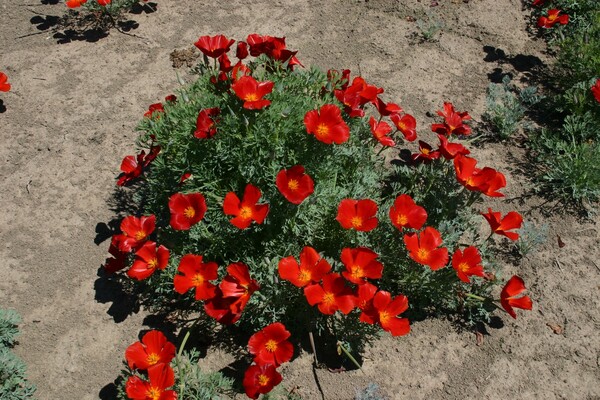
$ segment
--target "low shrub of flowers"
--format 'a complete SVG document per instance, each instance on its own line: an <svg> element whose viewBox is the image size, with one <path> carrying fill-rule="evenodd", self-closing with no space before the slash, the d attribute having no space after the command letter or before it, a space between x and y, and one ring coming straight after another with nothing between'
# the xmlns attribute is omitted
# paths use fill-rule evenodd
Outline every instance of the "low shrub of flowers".
<svg viewBox="0 0 600 400"><path fill-rule="evenodd" d="M146 0L66 0L65 4L69 11L60 23L66 28L77 28L77 30L90 30L107 31L114 26L128 28L128 24L123 24L125 12L142 12L144 11L148 13L156 11L157 4Z"/></svg>
<svg viewBox="0 0 600 400"><path fill-rule="evenodd" d="M515 211L504 214L479 204L486 197L502 198L506 180L502 172L480 164L459 140L472 134L467 111L457 111L451 103L444 103L430 129L417 129L415 118L385 96L384 90L347 70L323 72L304 66L282 38L253 34L238 42L221 35L200 37L195 44L205 57L195 69L198 79L160 103L151 104L139 126L139 153L124 157L117 185L134 196L137 213L123 218L119 231L112 237L105 271L137 295L144 307L167 317L186 333L181 349L190 335L230 332L248 346L242 353L248 364L242 383L249 398L256 398L281 383L280 365L292 360L308 337L319 346L337 347L354 360L367 342L385 331L397 337L410 333L410 320L432 315L450 316L469 326L489 320L491 312L501 308L516 318L515 308L532 309L521 278L502 279L496 259L502 240L516 240L523 218ZM127 354L130 370L143 371L127 379L128 398L139 399L153 387L167 393L156 398L174 398L179 383L170 366L177 360L175 346L164 344L149 354L150 341L143 341ZM162 367L145 366L148 359Z"/></svg>

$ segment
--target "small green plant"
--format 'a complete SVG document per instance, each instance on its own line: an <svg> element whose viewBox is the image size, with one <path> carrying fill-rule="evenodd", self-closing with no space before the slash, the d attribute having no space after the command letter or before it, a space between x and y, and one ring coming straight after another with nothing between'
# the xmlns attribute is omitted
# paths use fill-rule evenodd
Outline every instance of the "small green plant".
<svg viewBox="0 0 600 400"><path fill-rule="evenodd" d="M416 24L422 37L426 41L435 41L437 35L445 26L445 25L434 12L427 11L425 15L422 19L417 19Z"/></svg>
<svg viewBox="0 0 600 400"><path fill-rule="evenodd" d="M357 392L355 396L355 400L385 400L389 398L382 393L381 389L378 385L374 383L370 383L369 385Z"/></svg>
<svg viewBox="0 0 600 400"><path fill-rule="evenodd" d="M133 27L132 25L126 25L124 17L125 14L136 9L148 13L156 11L156 3L150 3L146 0L66 0L65 4L69 11L61 20L60 27L64 30L74 32L96 31L106 32L115 26L119 30L123 28L129 29Z"/></svg>
<svg viewBox="0 0 600 400"><path fill-rule="evenodd" d="M519 231L519 239L514 244L517 251L521 257L525 257L547 241L549 228L547 224L537 225L528 221L525 221Z"/></svg>
<svg viewBox="0 0 600 400"><path fill-rule="evenodd" d="M20 322L20 316L13 310L8 310L0 309L0 399L5 400L19 400L32 399L36 388L28 382L26 378L26 366L10 349L15 343L18 332L18 325Z"/></svg>

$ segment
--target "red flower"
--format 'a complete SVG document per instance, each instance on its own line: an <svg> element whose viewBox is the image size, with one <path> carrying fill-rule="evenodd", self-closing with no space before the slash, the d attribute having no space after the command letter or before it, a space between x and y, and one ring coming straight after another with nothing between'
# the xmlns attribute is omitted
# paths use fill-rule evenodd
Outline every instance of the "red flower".
<svg viewBox="0 0 600 400"><path fill-rule="evenodd" d="M375 86L367 84L365 80L361 77L355 77L353 80L351 85L339 90L334 90L334 95L340 102L344 104L345 112L351 117L360 117L364 116L364 112L363 107L366 103L371 102L376 105L378 102L378 94L383 93L383 89Z"/></svg>
<svg viewBox="0 0 600 400"><path fill-rule="evenodd" d="M97 0L98 4L102 6L106 6L111 3L111 0Z"/></svg>
<svg viewBox="0 0 600 400"><path fill-rule="evenodd" d="M435 229L431 227L427 227L420 233L420 237L416 233L412 233L404 235L404 241L409 252L409 256L415 261L423 265L427 265L434 271L445 267L448 261L448 249L443 247L442 248L438 248L442 243L441 234Z"/></svg>
<svg viewBox="0 0 600 400"><path fill-rule="evenodd" d="M295 56L297 52L296 51L292 51L286 48L285 37L274 37L265 35L263 36L256 34L252 34L248 36L246 41L250 48L250 54L255 57L265 53L268 57L283 63L287 62L289 67L293 67L295 65L302 65Z"/></svg>
<svg viewBox="0 0 600 400"><path fill-rule="evenodd" d="M409 195L403 194L395 198L394 205L390 208L389 215L390 219L393 225L400 230L404 228L421 229L427 218L426 210L422 207L417 205Z"/></svg>
<svg viewBox="0 0 600 400"><path fill-rule="evenodd" d="M401 116L398 114L391 114L390 118L398 130L404 135L405 139L411 142L417 138L416 127L416 119L412 115L408 114Z"/></svg>
<svg viewBox="0 0 600 400"><path fill-rule="evenodd" d="M557 9L548 10L548 16L540 16L537 22L537 26L541 28L551 28L557 23L562 25L566 25L569 20L569 16L566 14L560 15L561 11Z"/></svg>
<svg viewBox="0 0 600 400"><path fill-rule="evenodd" d="M244 101L243 107L247 109L254 110L261 109L271 104L270 100L263 99L264 96L272 92L274 84L272 81L257 82L252 76L241 76L231 87L237 96L237 97Z"/></svg>
<svg viewBox="0 0 600 400"><path fill-rule="evenodd" d="M8 79L7 75L1 72L0 73L0 92L8 92L11 90L11 86L8 82L7 83Z"/></svg>
<svg viewBox="0 0 600 400"><path fill-rule="evenodd" d="M269 211L269 206L266 204L257 204L261 196L261 192L258 188L251 184L247 184L245 188L243 197L241 201L237 195L233 192L229 192L225 197L223 205L223 210L226 215L236 215L230 221L233 225L241 229L245 229L249 227L252 221L254 221L258 224L262 224L266 217Z"/></svg>
<svg viewBox="0 0 600 400"><path fill-rule="evenodd" d="M117 186L123 186L141 175L143 171L143 168L145 152L142 149L141 153L136 156L130 155L123 158L120 168L122 173L117 182Z"/></svg>
<svg viewBox="0 0 600 400"><path fill-rule="evenodd" d="M301 203L314 192L314 183L311 177L305 173L304 167L300 165L296 165L287 170L281 170L276 177L276 185L281 194L290 202L297 205Z"/></svg>
<svg viewBox="0 0 600 400"><path fill-rule="evenodd" d="M220 108L214 107L215 108L203 109L198 114L196 125L196 129L194 133L195 138L204 139L212 138L217 132L216 124L221 120L217 118L220 114Z"/></svg>
<svg viewBox="0 0 600 400"><path fill-rule="evenodd" d="M305 115L304 122L308 134L314 134L317 140L327 144L333 144L331 143L341 144L347 141L349 138L350 131L348 126L341 117L341 111L338 106L331 104L326 104L319 109L319 111L315 110L308 111Z"/></svg>
<svg viewBox="0 0 600 400"><path fill-rule="evenodd" d="M165 246L161 245L157 248L157 243L148 241L135 253L136 257L135 260L131 268L127 271L127 275L131 278L139 280L144 280L153 274L156 269L164 270L167 266L169 260L170 252Z"/></svg>
<svg viewBox="0 0 600 400"><path fill-rule="evenodd" d="M518 240L519 234L515 232L508 232L509 230L518 229L521 227L523 220L522 216L518 212L512 211L508 213L502 218L500 212L493 212L491 208L488 208L488 214L482 214L489 224L493 233L505 236L514 241Z"/></svg>
<svg viewBox="0 0 600 400"><path fill-rule="evenodd" d="M147 239L150 234L154 231L156 218L153 214L149 216L143 216L139 218L132 216L125 217L122 221L120 227L123 234L119 236L117 240L118 242L119 250L123 252L130 252L140 247Z"/></svg>
<svg viewBox="0 0 600 400"><path fill-rule="evenodd" d="M68 8L77 8L86 3L88 1L86 0L67 0L65 3Z"/></svg>
<svg viewBox="0 0 600 400"><path fill-rule="evenodd" d="M169 342L163 333L157 330L151 330L144 335L141 340L131 345L126 349L125 356L127 362L130 369L146 370L151 367L160 363L169 364L175 356L176 348L173 344Z"/></svg>
<svg viewBox="0 0 600 400"><path fill-rule="evenodd" d="M506 180L503 174L491 168L487 167L482 169L476 168L477 161L470 157L458 155L454 159L454 166L458 181L469 190L475 191L479 191L489 196L496 197L503 197L504 195L496 190L498 190L506 186Z"/></svg>
<svg viewBox="0 0 600 400"><path fill-rule="evenodd" d="M403 295L399 295L392 299L391 294L386 291L379 291L374 296L372 300L372 306L364 309L360 317L360 321L371 324L378 323L384 330L389 332L394 336L399 336L408 334L410 330L410 325L408 319L404 318L400 318L397 316L408 309L408 301L407 297Z"/></svg>
<svg viewBox="0 0 600 400"><path fill-rule="evenodd" d="M321 313L329 315L333 314L338 310L347 315L355 306L355 298L349 287L346 287L346 280L337 273L331 273L324 276L322 285L316 284L307 285L303 290L308 302L312 306L317 305Z"/></svg>
<svg viewBox="0 0 600 400"><path fill-rule="evenodd" d="M218 279L218 265L214 262L203 263L203 256L199 255L187 254L181 258L177 271L182 274L175 275L174 280L174 288L177 293L182 294L186 293L190 288L195 288L195 300L207 300L213 298L216 293L216 286L208 281Z"/></svg>
<svg viewBox="0 0 600 400"><path fill-rule="evenodd" d="M389 116L395 114L399 114L403 112L403 109L398 105L394 103L387 103L383 102L380 98L377 98L377 103L376 101L375 106L381 116Z"/></svg>
<svg viewBox="0 0 600 400"><path fill-rule="evenodd" d="M188 172L184 172L180 178L179 185L182 185L185 181L191 177L192 177L192 173Z"/></svg>
<svg viewBox="0 0 600 400"><path fill-rule="evenodd" d="M309 284L317 283L321 280L323 276L331 270L331 265L325 259L320 256L313 247L305 246L300 253L300 265L297 261L294 256L289 256L284 258L279 261L278 268L279 273L282 279L290 281L294 285L298 287L304 287Z"/></svg>
<svg viewBox="0 0 600 400"><path fill-rule="evenodd" d="M448 160L453 159L459 155L467 155L471 153L466 147L459 143L453 143L449 142L446 136L438 133L438 137L440 141L439 151L444 158Z"/></svg>
<svg viewBox="0 0 600 400"><path fill-rule="evenodd" d="M452 134L461 135L467 135L471 134L471 128L462 122L471 119L470 115L466 112L456 112L452 104L445 102L444 105L444 111L438 111L437 114L445 118L444 124L432 124L431 128L434 132L448 136Z"/></svg>
<svg viewBox="0 0 600 400"><path fill-rule="evenodd" d="M374 323L370 317L366 316L364 321L362 313L372 313L373 303L373 297L377 291L377 287L372 284L368 282L358 286L356 300L355 299L356 305L362 312L360 318L361 322L366 322L372 324Z"/></svg>
<svg viewBox="0 0 600 400"><path fill-rule="evenodd" d="M392 131L391 127L386 121L377 122L374 117L370 117L369 124L371 128L371 131L373 135L382 145L387 146L394 146L395 144L392 138L388 136Z"/></svg>
<svg viewBox="0 0 600 400"><path fill-rule="evenodd" d="M382 277L383 265L377 260L378 254L371 250L365 247L361 247L357 248L345 248L342 250L340 258L347 270L342 272L342 274L347 280L358 285L361 285L367 283L367 279L378 279Z"/></svg>
<svg viewBox="0 0 600 400"><path fill-rule="evenodd" d="M471 283L469 276L475 276L484 277L483 267L481 264L482 259L477 248L472 246L466 248L463 253L460 249L457 248L452 258L452 265L456 272L459 279L464 282Z"/></svg>
<svg viewBox="0 0 600 400"><path fill-rule="evenodd" d="M148 111L144 112L144 117L149 118L155 117L159 117L159 114L164 112L164 108L162 103L154 103L149 106Z"/></svg>
<svg viewBox="0 0 600 400"><path fill-rule="evenodd" d="M240 61L238 61L238 63L233 67L232 74L232 78L235 83L238 79L251 73L250 69Z"/></svg>
<svg viewBox="0 0 600 400"><path fill-rule="evenodd" d="M233 39L229 40L223 35L217 35L212 37L210 36L202 36L193 44L208 57L217 58L229 51L231 46L236 41Z"/></svg>
<svg viewBox="0 0 600 400"><path fill-rule="evenodd" d="M453 117L454 115L458 115L462 121L470 120L471 116L466 112L456 112L452 103L446 102L444 102L444 109L443 111L439 110L437 112L438 115L445 118L446 120Z"/></svg>
<svg viewBox="0 0 600 400"><path fill-rule="evenodd" d="M184 194L176 193L169 198L169 207L171 215L170 220L170 225L177 230L188 230L195 224L202 220L207 210L205 199L203 195L199 193Z"/></svg>
<svg viewBox="0 0 600 400"><path fill-rule="evenodd" d="M371 231L377 226L378 220L376 217L377 209L377 205L373 200L367 199L357 200L349 199L345 199L340 202L336 219L344 229L355 229L359 231Z"/></svg>
<svg viewBox="0 0 600 400"><path fill-rule="evenodd" d="M177 400L177 394L175 390L165 390L174 385L174 373L169 365L161 363L148 369L149 383L136 376L130 376L127 381L125 387L126 393L129 398L135 400Z"/></svg>
<svg viewBox="0 0 600 400"><path fill-rule="evenodd" d="M247 58L249 53L247 43L242 41L238 41L236 49L236 57L240 60Z"/></svg>
<svg viewBox="0 0 600 400"><path fill-rule="evenodd" d="M111 239L111 243L109 247L108 252L114 257L106 258L104 266L107 274L111 274L123 269L128 265L126 264L127 258L127 252L123 252L119 250L119 241L124 235L114 235Z"/></svg>
<svg viewBox="0 0 600 400"><path fill-rule="evenodd" d="M220 72L226 73L230 72L233 68L233 67L229 58L226 54L222 54L218 59Z"/></svg>
<svg viewBox="0 0 600 400"><path fill-rule="evenodd" d="M600 77L596 82L594 86L592 86L591 90L596 100L600 103ZM1 89L1 75L0 77L0 91Z"/></svg>
<svg viewBox="0 0 600 400"><path fill-rule="evenodd" d="M527 295L516 298L521 293L526 290L523 280L516 275L511 277L504 287L501 292L501 297L500 301L502 306L512 317L516 319L516 314L513 308L519 308L527 310L532 310L532 301Z"/></svg>
<svg viewBox="0 0 600 400"><path fill-rule="evenodd" d="M544 5L547 0L533 0L532 6L537 6Z"/></svg>
<svg viewBox="0 0 600 400"><path fill-rule="evenodd" d="M249 352L255 356L254 361L257 365L272 365L276 367L288 361L292 358L294 350L293 345L287 340L291 335L282 323L277 322L267 326L260 331L251 336L248 342L248 346Z"/></svg>
<svg viewBox="0 0 600 400"><path fill-rule="evenodd" d="M282 381L282 377L273 365L252 365L246 370L243 381L243 386L248 397L252 399L257 399L261 395L269 392Z"/></svg>
<svg viewBox="0 0 600 400"><path fill-rule="evenodd" d="M423 141L419 140L419 152L411 155L412 161L417 161L419 160L424 162L428 162L439 158L440 154L439 150L433 150L432 146L427 143Z"/></svg>

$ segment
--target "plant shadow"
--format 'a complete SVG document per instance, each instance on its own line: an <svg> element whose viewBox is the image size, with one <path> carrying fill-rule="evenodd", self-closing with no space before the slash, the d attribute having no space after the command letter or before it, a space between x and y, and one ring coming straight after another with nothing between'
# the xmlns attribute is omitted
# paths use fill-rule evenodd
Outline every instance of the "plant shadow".
<svg viewBox="0 0 600 400"><path fill-rule="evenodd" d="M0 100L0 114L6 112L7 110L6 105L5 107L4 102L1 98Z"/></svg>
<svg viewBox="0 0 600 400"><path fill-rule="evenodd" d="M526 81L533 81L537 80L537 72L546 66L541 59L535 56L531 55L518 54L514 56L507 54L504 50L488 45L484 45L483 50L486 54L482 61L493 63L497 63L498 67L488 74L488 79L493 83L501 83L504 77L508 75L509 77L513 78L512 72L506 72L502 67L507 65L517 72L523 74Z"/></svg>

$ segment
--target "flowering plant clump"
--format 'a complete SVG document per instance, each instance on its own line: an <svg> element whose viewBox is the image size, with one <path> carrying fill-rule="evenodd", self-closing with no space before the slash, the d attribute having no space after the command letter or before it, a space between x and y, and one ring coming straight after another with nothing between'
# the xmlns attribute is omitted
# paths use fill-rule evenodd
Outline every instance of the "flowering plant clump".
<svg viewBox="0 0 600 400"><path fill-rule="evenodd" d="M75 27L80 30L94 30L107 31L112 27L125 28L129 29L133 27L123 23L123 17L125 13L133 11L144 11L148 13L156 11L156 3L145 0L65 0L65 6L70 11L63 19L62 24L66 28L70 29Z"/></svg>
<svg viewBox="0 0 600 400"><path fill-rule="evenodd" d="M113 278L131 281L142 302L153 310L169 313L178 321L200 320L225 326L235 324L250 335L248 345L254 363L247 368L243 384L250 399L272 390L282 379L277 367L293 358L295 346L310 333L323 343L332 338L346 350L360 351L365 342L384 330L399 337L410 332L409 319L425 315L452 314L469 324L485 321L496 307L514 315L514 307L531 308L531 304L514 297L523 290L513 284L500 296L498 272L494 263L495 233L515 241L522 217L513 211L504 217L490 209L485 215L477 204L484 196L501 197L507 181L501 172L482 166L458 140L471 134L468 112L457 112L451 103L445 103L429 134L440 142L433 145L417 132L416 119L384 96L384 90L347 70L322 72L313 68L304 68L283 38L253 34L237 42L222 35L200 37L195 44L205 58L196 68L197 80L163 102L151 105L140 125L140 153L124 157L117 183L135 192L140 215L126 217L111 242L106 272L128 271ZM156 388L167 391L173 380L164 369L155 373ZM480 236L479 227L485 216L492 230L485 240ZM384 156L395 158L387 164ZM420 138L418 149L412 142Z"/></svg>

